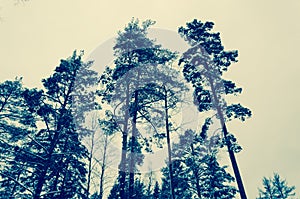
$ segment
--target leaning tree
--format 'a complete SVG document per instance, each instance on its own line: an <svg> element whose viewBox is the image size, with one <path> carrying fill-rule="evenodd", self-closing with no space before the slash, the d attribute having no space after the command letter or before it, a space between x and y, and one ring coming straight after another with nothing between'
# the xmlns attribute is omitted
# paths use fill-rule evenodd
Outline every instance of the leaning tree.
<svg viewBox="0 0 300 199"><path fill-rule="evenodd" d="M212 31L214 24L213 22L206 22L204 23L195 19L191 22L187 23L185 27L180 27L178 31L181 36L189 43L190 47L182 56L178 63L184 65L183 72L185 79L193 85L195 102L197 104L199 112L216 111L216 116L220 122L224 138L225 143L227 146L229 155L241 197L243 199L247 198L238 166L235 156L235 152L240 151L235 142L237 140L229 132L226 125L226 122L233 118L237 118L243 121L247 118L251 116L251 111L240 104L233 104L227 105L224 97L227 95L241 93L242 89L237 87L234 82L224 79L223 75L228 69L232 62L236 62L238 54L236 50L227 52L221 42L220 34Z"/></svg>

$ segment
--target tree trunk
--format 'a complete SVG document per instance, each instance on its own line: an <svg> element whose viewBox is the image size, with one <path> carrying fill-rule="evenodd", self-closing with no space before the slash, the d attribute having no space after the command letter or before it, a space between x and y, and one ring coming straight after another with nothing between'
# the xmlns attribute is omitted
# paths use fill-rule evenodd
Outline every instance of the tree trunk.
<svg viewBox="0 0 300 199"><path fill-rule="evenodd" d="M235 156L234 152L232 151L231 146L229 142L227 142L227 146L229 155L232 165L233 170L234 172L238 187L241 199L247 199L246 193L244 187L241 176ZM215 104L214 104L216 108L219 119L222 129L224 137L225 139L228 135L228 132L225 121L224 115L220 106L220 101L217 95L215 86L213 81L211 77L208 77L211 88L213 100L214 100Z"/></svg>
<svg viewBox="0 0 300 199"><path fill-rule="evenodd" d="M172 164L171 149L170 136L169 121L168 108L167 91L165 85L164 88L164 92L165 90L164 99L165 117L165 122L167 138L168 152L168 162L169 172L170 180L171 198L174 199L175 199L174 183L173 176Z"/></svg>
<svg viewBox="0 0 300 199"><path fill-rule="evenodd" d="M61 131L63 128L62 124L59 123L59 119L61 119L61 115L58 115L58 119L59 118L56 122L57 122L57 127L54 134L53 138L52 140L50 135L50 139L51 141L48 153L46 157L46 159L45 163L41 169L41 172L38 179L37 185L34 191L34 194L33 199L40 199L40 195L45 182L45 178L48 170L51 165L52 161L52 156L57 143L59 140L59 138ZM60 114L62 114L61 111L65 109L66 106L69 101L69 98L71 93L71 89L72 89L74 85L74 81L72 81L68 87L68 89L67 93L64 98L64 102L59 110ZM45 122L47 127L48 127L48 123L46 122L47 120L44 115L44 118L43 118ZM74 77L76 76L76 72L75 70Z"/></svg>
<svg viewBox="0 0 300 199"><path fill-rule="evenodd" d="M119 181L120 187L120 195L121 199L126 199L125 189L126 185L126 165L127 159L126 161L127 155L127 144L128 130L129 112L129 84L127 81L126 90L125 114L123 130L122 135L122 146L121 159L119 175L120 175Z"/></svg>
<svg viewBox="0 0 300 199"><path fill-rule="evenodd" d="M104 183L104 177L106 166L106 157L107 151L108 139L108 135L105 135L104 147L102 163L100 178L99 194L99 199L102 199L103 197L104 187L103 189Z"/></svg>
<svg viewBox="0 0 300 199"><path fill-rule="evenodd" d="M137 116L138 100L138 91L135 91L134 100L133 116L132 123L133 127L132 128L131 149L130 163L129 170L130 174L129 175L129 197L130 199L134 197L134 178L135 174L136 158L136 152L135 150L136 146L137 128L136 124L137 120Z"/></svg>
<svg viewBox="0 0 300 199"><path fill-rule="evenodd" d="M193 167L193 172L196 182L196 186L198 198L200 199L202 198L201 193L200 182L198 169ZM194 148L193 144L189 145L191 146L192 155L193 157L195 153L194 152ZM192 162L195 164L195 161Z"/></svg>
<svg viewBox="0 0 300 199"><path fill-rule="evenodd" d="M48 170L51 164L52 156L53 153L60 134L60 133L58 129L55 133L54 138L52 140L49 151L47 156L46 161L41 169L41 173L40 173L36 187L34 193L33 199L40 199L40 195L42 191L43 186L45 182L45 178Z"/></svg>
<svg viewBox="0 0 300 199"><path fill-rule="evenodd" d="M86 193L86 197L89 198L90 185L91 181L92 165L93 154L94 150L94 146L95 132L92 132L91 148L90 153L88 159L88 168L87 183Z"/></svg>

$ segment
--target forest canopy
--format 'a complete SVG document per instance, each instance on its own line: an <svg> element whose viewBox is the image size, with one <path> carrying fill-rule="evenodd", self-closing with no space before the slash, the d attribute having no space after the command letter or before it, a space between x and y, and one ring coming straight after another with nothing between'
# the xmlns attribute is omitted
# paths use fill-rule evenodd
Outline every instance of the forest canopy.
<svg viewBox="0 0 300 199"><path fill-rule="evenodd" d="M0 148L1 152L0 177L0 198L44 199L48 198L113 199L148 199L229 198L247 198L246 190L236 156L243 148L238 142L238 133L232 134L227 124L233 120L245 121L252 116L251 110L240 103L233 103L228 96L235 96L242 93L242 88L224 75L238 59L238 50L226 50L222 43L220 33L213 30L214 23L195 19L178 28L178 33L188 46L185 52L179 53L166 48L148 35L149 30L156 23L151 20L140 21L134 18L123 29L118 31L113 49L114 55L113 64L106 66L98 66L106 69L99 75L93 68L94 61L83 61L84 51L74 51L70 57L61 60L49 77L42 80L43 88L26 88L22 83L22 78L0 82ZM288 186L285 180L280 179L279 174L274 174L274 179L263 177L263 189L258 190L258 198L292 198L295 194L295 186ZM195 129L185 129L179 118L184 105L191 107L201 116ZM146 164L145 157L165 148L165 164L158 170L149 169L146 173L140 169ZM224 165L218 158L226 154L231 165ZM112 167L115 162L118 166Z"/></svg>

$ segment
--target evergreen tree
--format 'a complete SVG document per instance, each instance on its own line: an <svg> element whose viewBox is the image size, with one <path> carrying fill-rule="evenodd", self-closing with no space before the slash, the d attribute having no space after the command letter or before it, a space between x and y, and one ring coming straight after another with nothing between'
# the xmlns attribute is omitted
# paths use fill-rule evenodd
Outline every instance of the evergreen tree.
<svg viewBox="0 0 300 199"><path fill-rule="evenodd" d="M6 81L0 84L0 150L1 154L0 159L0 173L1 177L0 186L0 197L2 198L27 197L27 194L23 194L24 191L31 193L32 189L21 182L22 178L26 177L27 173L26 169L27 167L26 162L18 161L16 157L18 152L19 145L31 139L32 131L36 129L35 121L31 112L28 107L24 98L24 94L26 90L22 85L21 78L17 78L13 81Z"/></svg>
<svg viewBox="0 0 300 199"><path fill-rule="evenodd" d="M208 198L212 199L219 198L226 198L230 199L234 198L237 192L236 188L229 184L235 180L226 170L226 166L220 166L217 160L216 156L218 149L215 139L219 139L218 136L207 137L208 127L211 123L210 119L207 119L202 128L202 132L198 134L191 130L187 130L184 134L179 136L179 142L173 146L173 161L172 161L174 177L174 186L176 198ZM169 179L166 175L166 168L163 169L164 178L162 187L167 188L166 183L168 183ZM162 198L168 196L167 192L163 190ZM215 143L212 146L210 142Z"/></svg>
<svg viewBox="0 0 300 199"><path fill-rule="evenodd" d="M184 172L183 172L185 168L183 166L181 161L177 160L173 160L171 164L172 164L173 178L173 183L174 195L171 194L173 194L170 186L171 185L170 180L169 170L169 166L162 169L163 176L162 181L162 187L160 197L162 199L172 199L173 197L177 198L188 199L192 198L192 194L190 190L189 189L188 178L189 176Z"/></svg>
<svg viewBox="0 0 300 199"><path fill-rule="evenodd" d="M200 182L201 198L208 198L215 199L222 198L231 199L235 198L235 195L237 192L236 188L228 184L234 181L234 179L230 174L226 172L226 166L221 167L217 161L216 155L215 154L211 154L205 156L202 161L202 171L199 173L201 180Z"/></svg>
<svg viewBox="0 0 300 199"><path fill-rule="evenodd" d="M27 108L38 122L38 127L33 130L26 140L22 140L14 149L15 153L14 164L11 165L15 170L7 170L7 176L12 176L16 171L16 164L22 164L24 175L10 179L16 182L23 197L36 199L49 198L86 198L85 186L86 178L86 170L84 160L87 155L87 151L80 141L80 134L84 135L88 133L88 129L86 129L80 124L83 122L85 111L95 108L93 94L84 89L91 85L95 84L96 80L97 74L90 69L91 63L83 63L81 60L82 54L78 55L74 52L72 56L66 60L62 60L52 76L43 80L45 91L31 90L27 89L23 93ZM79 105L80 102L84 102Z"/></svg>
<svg viewBox="0 0 300 199"><path fill-rule="evenodd" d="M133 193L129 193L129 189L125 189L125 194L124 192L125 197L129 198L138 199L144 199L148 198L146 192L147 192L145 184L143 183L139 177L135 179L134 190L134 192ZM108 199L116 199L121 198L120 193L120 186L119 182L121 182L117 179L112 188L108 197ZM129 178L129 176L126 177Z"/></svg>
<svg viewBox="0 0 300 199"><path fill-rule="evenodd" d="M159 183L156 181L153 191L153 197L151 198L155 199L159 199L160 195L161 190L160 192L160 190Z"/></svg>
<svg viewBox="0 0 300 199"><path fill-rule="evenodd" d="M151 124L154 124L156 131L160 131L165 133L155 133L153 137L164 138L165 136L168 150L168 169L170 180L170 186L171 196L173 199L175 198L173 174L172 169L171 139L171 134L175 128L171 120L171 116L170 112L176 110L178 103L182 102L182 96L187 89L182 81L181 83L178 78L179 74L176 70L166 70L166 67L160 69L163 75L159 78L156 78L156 83L148 84L140 90L140 94L144 95L144 97L141 97L142 104L148 104L150 100L151 104L144 106L139 112L143 115L147 115L147 121L150 121ZM153 118L156 118L155 122L152 122ZM157 121L158 117L161 121ZM148 115L152 113L152 116ZM158 143L160 140L158 138ZM163 123L160 122L163 121Z"/></svg>
<svg viewBox="0 0 300 199"><path fill-rule="evenodd" d="M108 197L108 199L117 199L121 198L120 193L120 183L119 185L120 180L118 179L117 179L114 184L110 191L110 193ZM125 192L123 197L126 197L126 193Z"/></svg>
<svg viewBox="0 0 300 199"><path fill-rule="evenodd" d="M231 144L235 141L229 133L226 126L226 122L233 118L240 118L243 122L246 118L251 116L251 111L239 104L226 105L226 101L221 97L224 95L241 93L242 89L236 87L235 83L231 81L223 79L222 74L227 71L232 62L236 62L238 54L237 51L225 51L221 41L220 34L212 32L213 26L213 22L206 22L204 23L195 19L191 22L186 24L186 27L180 27L178 31L181 36L190 44L191 48L184 52L178 64L184 63L183 73L186 80L192 83L194 90L195 102L197 105L200 112L215 110L219 119L226 143L228 151L241 197L243 199L247 198L246 194L234 153L236 145Z"/></svg>
<svg viewBox="0 0 300 199"><path fill-rule="evenodd" d="M146 187L144 183L142 182L140 178L136 178L134 182L135 183L134 188L134 194L132 194L132 198L135 199L146 199L148 198L146 192Z"/></svg>
<svg viewBox="0 0 300 199"><path fill-rule="evenodd" d="M138 130L137 121L142 119L147 120L147 115L141 114L142 107L146 104L141 104L144 100L141 91L146 82L152 82L156 80L152 77L156 72L156 66L165 64L176 56L169 51L161 48L161 46L155 44L154 40L148 38L147 35L148 28L155 23L149 19L140 25L139 21L134 19L125 27L124 31L118 33L114 50L116 58L114 62L115 68L107 68L101 77L100 82L103 88L99 92L103 102L107 103L113 108L105 114L114 117L110 120L101 122L107 127L105 129L113 133L118 131L122 133L122 151L119 175L120 175L120 194L122 199L125 199L125 191L127 185L126 180L126 173L129 172L129 178L128 185L130 194L134 193L134 174L136 171L136 167L139 162L138 148L142 147L140 137L140 131Z"/></svg>
<svg viewBox="0 0 300 199"><path fill-rule="evenodd" d="M273 179L264 177L263 180L263 190L261 189L259 189L259 195L258 199L283 199L292 198L289 196L294 196L295 194L294 189L295 191L295 186L288 186L286 180L281 180L279 174L275 173L274 174Z"/></svg>

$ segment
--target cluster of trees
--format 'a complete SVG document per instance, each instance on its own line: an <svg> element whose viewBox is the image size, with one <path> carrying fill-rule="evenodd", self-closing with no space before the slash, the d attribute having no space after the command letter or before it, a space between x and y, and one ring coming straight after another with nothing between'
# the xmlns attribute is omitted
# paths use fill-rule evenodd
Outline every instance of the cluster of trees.
<svg viewBox="0 0 300 199"><path fill-rule="evenodd" d="M21 79L13 81L7 81L1 84L1 120L0 124L1 134L1 187L0 194L2 198L85 198L82 196L87 195L85 187L86 177L87 171L84 160L87 155L87 150L80 140L80 132L88 134L90 130L81 125L84 116L84 112L90 110L94 105L92 93L86 93L82 88L97 80L97 73L89 69L92 63L83 63L81 59L82 54L78 55L75 52L68 60L62 60L59 66L55 70L54 74L48 78L43 80L44 90L22 88ZM81 110L74 111L76 106L80 100L86 100L85 106L81 106ZM75 83L76 75L80 76L80 82ZM86 98L92 99L88 102Z"/></svg>
<svg viewBox="0 0 300 199"><path fill-rule="evenodd" d="M67 59L62 60L50 77L42 80L44 88L40 90L24 88L21 79L0 83L0 177L0 198L31 198L35 199L54 198L85 198L102 199L106 196L111 199L194 198L234 198L239 194L242 199L247 198L235 155L241 150L234 135L228 131L226 123L234 118L242 121L251 116L251 111L240 104L230 104L226 100L226 96L239 94L242 90L234 82L224 79L223 75L232 63L237 61L238 51L226 51L221 43L220 34L212 31L214 23L194 20L179 28L178 33L191 47L182 54L166 49L147 36L148 30L155 23L149 19L141 23L136 19L132 19L124 29L119 32L113 49L115 58L113 66L107 66L100 76L92 69L93 62L82 62L83 53L74 52L72 56ZM205 121L198 121L203 128L182 130L176 122L175 114L185 101L184 97L189 90L193 91L193 101L197 110L205 116ZM165 167L161 169L162 179L154 179L152 172L145 181L145 174L138 172L146 153L153 153L153 149L166 147L168 152ZM289 187L276 174L273 179L263 178L264 190L259 190L259 198L287 198L294 195L294 187ZM117 176L109 192L104 194L107 175L110 139L117 135L121 143L120 161ZM234 176L227 171L227 166L220 165L217 156L223 146L227 148ZM101 158L95 157L99 146L101 150ZM211 130L211 126L218 123L220 127L216 130ZM176 140L174 134L180 135ZM236 180L237 188L233 185Z"/></svg>

